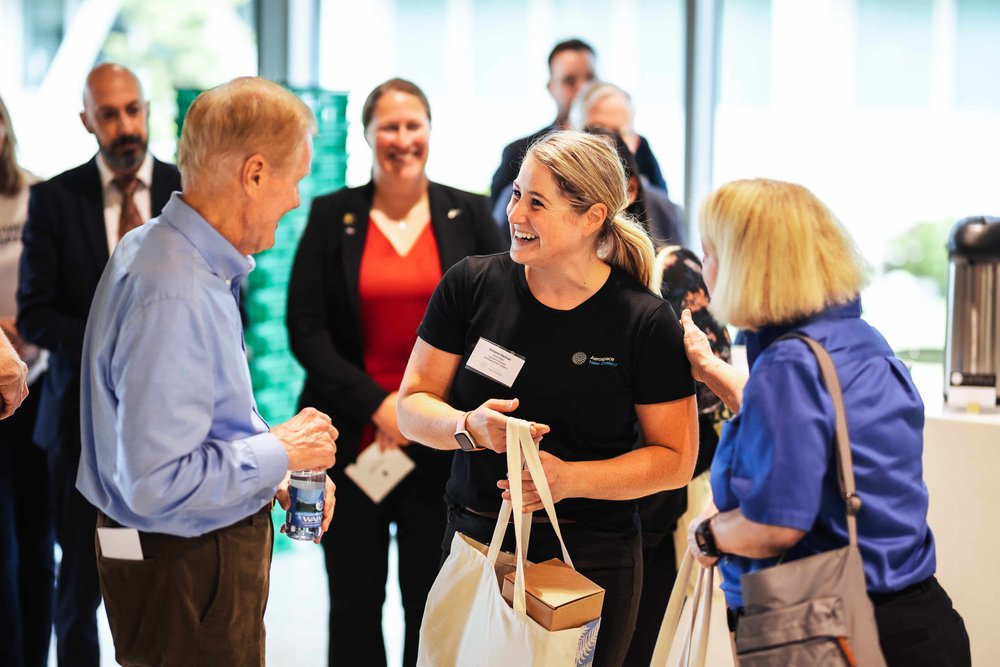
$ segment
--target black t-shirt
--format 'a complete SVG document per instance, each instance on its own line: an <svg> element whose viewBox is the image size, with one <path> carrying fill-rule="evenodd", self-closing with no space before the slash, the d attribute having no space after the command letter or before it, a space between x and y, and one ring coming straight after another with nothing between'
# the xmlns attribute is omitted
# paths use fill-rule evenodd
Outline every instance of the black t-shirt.
<svg viewBox="0 0 1000 667"><path fill-rule="evenodd" d="M541 441L541 449L567 461L604 460L626 453L634 447L637 435L635 404L654 404L692 396L694 385L683 347L683 332L670 305L623 272L613 268L607 281L592 297L572 310L562 311L544 306L530 294L523 268L506 254L466 258L448 271L433 294L417 335L435 348L463 356L448 399L453 408L471 411L490 398L519 398L519 407L513 416L550 425L551 431ZM449 503L483 512L496 512L502 500L496 482L506 476L506 458L489 451L456 454L446 492ZM568 499L557 504L559 517L609 529L630 531L634 525L635 501ZM525 359L511 388L467 367L469 356L482 338Z"/></svg>

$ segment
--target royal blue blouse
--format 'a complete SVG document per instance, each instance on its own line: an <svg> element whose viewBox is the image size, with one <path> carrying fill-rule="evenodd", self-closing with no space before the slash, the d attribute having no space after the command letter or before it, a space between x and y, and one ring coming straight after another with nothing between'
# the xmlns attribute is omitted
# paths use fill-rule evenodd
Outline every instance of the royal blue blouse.
<svg viewBox="0 0 1000 667"><path fill-rule="evenodd" d="M792 325L768 326L747 334L747 352L751 370L740 413L725 425L711 469L711 487L720 512L739 508L744 517L756 523L790 527L807 533L786 555L787 561L847 545L845 507L838 488L834 450L834 409L814 355L803 342L792 339L774 341L790 330L803 333L823 344L835 363L843 392L857 487L863 505L858 515L858 538L869 592L895 591L931 576L936 568L934 540L927 523L928 495L922 473L924 406L908 372L876 330L862 320L859 299L845 305L832 307ZM730 555L719 562L728 607L743 607L739 576L773 565L777 559L755 559Z"/></svg>

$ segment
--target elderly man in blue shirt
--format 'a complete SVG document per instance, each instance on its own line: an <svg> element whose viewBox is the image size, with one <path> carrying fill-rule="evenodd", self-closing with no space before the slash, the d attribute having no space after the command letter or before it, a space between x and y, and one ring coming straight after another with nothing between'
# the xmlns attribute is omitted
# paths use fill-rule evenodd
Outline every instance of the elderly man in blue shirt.
<svg viewBox="0 0 1000 667"><path fill-rule="evenodd" d="M124 236L107 265L95 295L84 340L81 397L82 454L77 483L80 492L98 508L97 551L101 587L120 664L264 665L264 610L267 598L273 533L269 512L275 498L288 508L288 470L325 469L334 464L336 431L327 415L307 408L287 422L269 428L256 409L246 360L238 304L240 285L255 265L251 255L272 246L279 217L299 205L298 182L309 172L316 121L307 106L280 86L259 78L240 78L200 95L187 113L178 150L183 192L175 192L160 216ZM324 531L332 518L333 485L328 479Z"/></svg>

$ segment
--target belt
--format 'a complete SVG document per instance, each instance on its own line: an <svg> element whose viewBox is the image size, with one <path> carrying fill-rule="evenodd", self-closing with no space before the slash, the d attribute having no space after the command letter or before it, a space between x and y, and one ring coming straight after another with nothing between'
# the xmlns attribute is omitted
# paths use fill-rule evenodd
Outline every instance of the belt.
<svg viewBox="0 0 1000 667"><path fill-rule="evenodd" d="M262 515L269 515L273 508L275 501L272 499L269 503L265 504L261 509L229 525L195 537L202 537L206 535L210 535L219 531L235 527L251 525ZM98 526L117 528L128 527L119 523L112 518L101 511L97 509L98 519ZM140 535L159 535L173 537L180 537L163 533L158 533L151 531L139 531Z"/></svg>
<svg viewBox="0 0 1000 667"><path fill-rule="evenodd" d="M868 596L876 606L882 605L903 597L922 594L931 590L937 583L933 574L926 579L903 588L897 591L887 592L873 592L869 591Z"/></svg>
<svg viewBox="0 0 1000 667"><path fill-rule="evenodd" d="M478 511L468 507L463 506L461 510L480 517L496 520L500 517L498 512L486 512ZM534 514L532 520L532 524L550 524L547 514ZM559 519L560 525L577 523L571 519ZM513 523L513 515L509 523Z"/></svg>

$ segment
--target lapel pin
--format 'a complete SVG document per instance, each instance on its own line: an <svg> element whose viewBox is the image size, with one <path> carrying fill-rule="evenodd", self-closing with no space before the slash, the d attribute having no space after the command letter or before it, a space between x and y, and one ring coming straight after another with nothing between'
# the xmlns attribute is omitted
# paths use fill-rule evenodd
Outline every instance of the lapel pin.
<svg viewBox="0 0 1000 667"><path fill-rule="evenodd" d="M461 209L457 208L452 208L447 211L447 219L454 219L461 214Z"/></svg>
<svg viewBox="0 0 1000 667"><path fill-rule="evenodd" d="M344 225L353 225L355 220L353 213L348 212L343 215L342 221Z"/></svg>
<svg viewBox="0 0 1000 667"><path fill-rule="evenodd" d="M353 226L349 226L345 229L345 233L348 235L354 235L356 232L356 228Z"/></svg>

